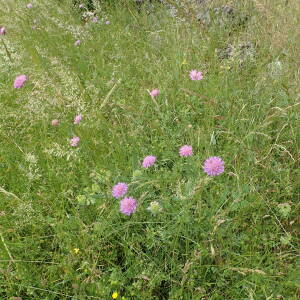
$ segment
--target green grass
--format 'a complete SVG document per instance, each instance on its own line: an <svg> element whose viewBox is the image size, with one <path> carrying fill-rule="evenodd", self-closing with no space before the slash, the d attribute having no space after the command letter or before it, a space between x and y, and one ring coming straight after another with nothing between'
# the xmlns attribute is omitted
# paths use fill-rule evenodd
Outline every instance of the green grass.
<svg viewBox="0 0 300 300"><path fill-rule="evenodd" d="M299 102L299 34L296 29L300 15L300 5L296 3L286 5L280 0L231 1L241 18L248 17L244 24L227 20L224 26L213 22L209 26L201 25L188 16L185 22L169 17L164 7L158 6L150 15L143 11L139 14L129 3L116 7L97 7L98 15L110 19L111 25L83 23L78 9L72 9L69 1L35 1L33 9L25 9L24 0L0 0L0 20L8 32L2 38L11 56L11 62L2 42L0 46L0 263L0 299L94 299L111 299L114 291L119 293L118 299L298 299L299 295L299 156L300 149ZM119 213L119 201L112 198L111 187L120 181L129 183L129 195L137 199L138 209L130 218ZM216 49L251 41L254 54L243 58L238 50L233 58L222 60L216 55ZM203 161L210 156L220 156L225 162L225 173L209 179L202 170ZM139 163L147 155L157 155L156 166L143 171ZM193 145L194 156L186 158L179 157L178 148L185 144ZM27 74L28 80L22 89L13 89L13 80L19 74ZM159 201L163 211L153 216L147 209L151 201ZM190 81L188 74L193 69L204 71L203 81ZM162 91L154 103L147 92L157 87ZM78 148L70 148L69 141L75 134L81 138ZM74 116L81 112L84 118L78 126L73 124ZM60 126L51 127L51 119L60 119ZM77 39L81 40L81 46L73 46ZM35 18L37 29L32 29Z"/></svg>

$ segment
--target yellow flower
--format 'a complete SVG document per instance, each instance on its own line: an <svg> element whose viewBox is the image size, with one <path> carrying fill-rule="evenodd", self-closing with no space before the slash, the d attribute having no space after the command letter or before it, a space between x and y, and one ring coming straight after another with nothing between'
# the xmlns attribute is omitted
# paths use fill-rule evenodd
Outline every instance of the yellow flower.
<svg viewBox="0 0 300 300"><path fill-rule="evenodd" d="M222 69L229 70L232 68L228 65L221 65L220 68Z"/></svg>
<svg viewBox="0 0 300 300"><path fill-rule="evenodd" d="M184 59L181 64L182 65L188 64L186 63L188 62Z"/></svg>
<svg viewBox="0 0 300 300"><path fill-rule="evenodd" d="M113 300L114 299L117 299L118 295L117 291L116 293L115 291L112 295Z"/></svg>
<svg viewBox="0 0 300 300"><path fill-rule="evenodd" d="M74 248L73 250L74 254L78 254L80 251L80 249L78 248Z"/></svg>

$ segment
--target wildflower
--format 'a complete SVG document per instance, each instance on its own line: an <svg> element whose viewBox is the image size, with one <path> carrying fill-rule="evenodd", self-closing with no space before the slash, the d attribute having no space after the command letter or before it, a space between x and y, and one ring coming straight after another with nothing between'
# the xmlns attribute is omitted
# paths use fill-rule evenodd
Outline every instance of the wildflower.
<svg viewBox="0 0 300 300"><path fill-rule="evenodd" d="M72 147L76 147L80 141L80 138L76 136L77 137L73 137L70 142L70 144Z"/></svg>
<svg viewBox="0 0 300 300"><path fill-rule="evenodd" d="M104 23L107 25L111 24L110 23L110 21L108 20Z"/></svg>
<svg viewBox="0 0 300 300"><path fill-rule="evenodd" d="M140 170L135 170L132 175L133 179L136 180L140 178L143 174L144 173Z"/></svg>
<svg viewBox="0 0 300 300"><path fill-rule="evenodd" d="M113 292L112 297L113 299L117 299L118 295L118 293L117 292Z"/></svg>
<svg viewBox="0 0 300 300"><path fill-rule="evenodd" d="M157 201L153 201L149 204L151 205L146 209L149 210L151 213L156 214L162 211L162 209L160 205Z"/></svg>
<svg viewBox="0 0 300 300"><path fill-rule="evenodd" d="M89 11L83 14L87 17L90 17L94 16L94 12Z"/></svg>
<svg viewBox="0 0 300 300"><path fill-rule="evenodd" d="M26 153L25 155L25 159L28 163L32 164L36 164L38 160L34 154L30 153Z"/></svg>
<svg viewBox="0 0 300 300"><path fill-rule="evenodd" d="M80 251L80 249L78 248L74 248L73 250L74 254L78 254Z"/></svg>
<svg viewBox="0 0 300 300"><path fill-rule="evenodd" d="M287 218L291 212L291 205L288 203L281 203L277 205L278 209L279 209L279 213L285 218Z"/></svg>
<svg viewBox="0 0 300 300"><path fill-rule="evenodd" d="M76 40L74 44L75 46L79 46L81 43L81 41L80 40Z"/></svg>
<svg viewBox="0 0 300 300"><path fill-rule="evenodd" d="M6 28L2 26L0 26L0 35L5 35L6 33Z"/></svg>
<svg viewBox="0 0 300 300"><path fill-rule="evenodd" d="M82 115L80 114L76 116L75 116L74 120L74 124L79 124L80 123L82 119Z"/></svg>
<svg viewBox="0 0 300 300"><path fill-rule="evenodd" d="M97 23L98 21L98 16L94 16L92 19L92 22Z"/></svg>
<svg viewBox="0 0 300 300"><path fill-rule="evenodd" d="M33 21L34 25L32 27L33 30L37 29L37 21L35 18Z"/></svg>
<svg viewBox="0 0 300 300"><path fill-rule="evenodd" d="M60 122L58 121L60 120L55 119L51 121L51 125L54 126L58 126Z"/></svg>
<svg viewBox="0 0 300 300"><path fill-rule="evenodd" d="M191 156L193 153L192 146L187 145L183 145L185 146L180 147L179 151L179 155L182 157L184 157Z"/></svg>
<svg viewBox="0 0 300 300"><path fill-rule="evenodd" d="M160 90L158 89L153 89L150 93L150 94L152 98L156 97L160 94Z"/></svg>
<svg viewBox="0 0 300 300"><path fill-rule="evenodd" d="M117 184L112 188L112 193L113 197L118 198L123 197L127 192L128 188L127 184L121 182Z"/></svg>
<svg viewBox="0 0 300 300"><path fill-rule="evenodd" d="M219 157L211 157L205 160L203 168L204 168L204 172L208 174L210 176L215 176L219 175L224 172L224 161Z"/></svg>
<svg viewBox="0 0 300 300"><path fill-rule="evenodd" d="M18 76L17 76L14 82L14 88L21 88L23 86L27 79L27 76L25 75L20 75Z"/></svg>
<svg viewBox="0 0 300 300"><path fill-rule="evenodd" d="M129 216L130 215L135 212L137 205L137 204L136 200L130 197L128 198L124 198L120 203L120 212L124 214Z"/></svg>
<svg viewBox="0 0 300 300"><path fill-rule="evenodd" d="M34 6L33 5L32 3L28 3L27 6L28 9L30 9Z"/></svg>
<svg viewBox="0 0 300 300"><path fill-rule="evenodd" d="M156 161L156 157L154 156L146 156L143 161L142 164L143 167L145 168L152 167L150 166L154 165L155 161Z"/></svg>
<svg viewBox="0 0 300 300"><path fill-rule="evenodd" d="M201 80L203 79L203 75L202 72L195 70L191 70L193 71L190 71L189 75L191 80Z"/></svg>
<svg viewBox="0 0 300 300"><path fill-rule="evenodd" d="M84 4L82 2L79 6L80 9L83 9L84 8Z"/></svg>
<svg viewBox="0 0 300 300"><path fill-rule="evenodd" d="M184 59L181 64L182 65L186 65L187 63L186 59Z"/></svg>

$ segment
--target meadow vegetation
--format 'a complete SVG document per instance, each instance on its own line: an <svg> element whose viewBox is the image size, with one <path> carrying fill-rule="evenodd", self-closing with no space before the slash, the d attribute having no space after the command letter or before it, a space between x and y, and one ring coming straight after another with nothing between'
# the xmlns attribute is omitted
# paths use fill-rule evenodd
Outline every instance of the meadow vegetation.
<svg viewBox="0 0 300 300"><path fill-rule="evenodd" d="M192 5L179 6L175 17L163 4L144 5L139 12L131 1L94 2L94 14L87 12L87 2L45 0L33 1L30 9L24 0L0 0L0 26L4 26L6 32L0 38L0 299L84 300L89 299L184 299L280 299L299 300L299 213L300 175L299 162L300 144L299 55L300 51L299 34L300 2L275 0L210 1L202 17L197 16ZM119 181L128 184L127 195L137 200L136 210L129 216L120 213L120 199L113 198L112 189ZM226 170L218 176L208 176L203 169L203 162L210 156L221 156ZM144 169L141 163L148 154L157 157L153 166ZM179 148L184 145L192 145L193 155L180 157ZM234 17L217 14L224 5L234 8ZM28 76L21 88L14 88L14 79L21 74ZM200 70L203 75L203 80L190 80L190 70ZM159 88L160 94L151 97L150 92Z"/></svg>

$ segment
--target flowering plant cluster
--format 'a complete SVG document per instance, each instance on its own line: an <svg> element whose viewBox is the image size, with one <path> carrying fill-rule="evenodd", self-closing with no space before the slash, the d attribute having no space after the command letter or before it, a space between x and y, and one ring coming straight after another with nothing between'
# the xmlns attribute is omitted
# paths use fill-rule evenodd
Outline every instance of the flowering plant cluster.
<svg viewBox="0 0 300 300"><path fill-rule="evenodd" d="M120 202L120 212L125 215L129 216L135 212L137 208L137 200L131 197L122 198L127 194L128 190L128 186L125 182L120 182L113 186L112 191L112 196L117 199L122 199ZM224 172L224 161L219 157L213 156L215 157L210 157L206 159L203 165L203 169L205 173L209 176L218 176ZM150 155L144 158L141 164L143 168L147 169L153 166L157 160L156 156ZM179 148L179 156L183 157L193 156L193 149L191 145L185 145ZM159 213L162 209L158 201L152 201L147 209L154 214Z"/></svg>
<svg viewBox="0 0 300 300"><path fill-rule="evenodd" d="M98 15L95 13L97 12L89 11L88 8L82 3L78 5L79 10L83 12L82 14L82 18L87 22L97 23L101 22L104 24L109 25L110 23L110 22L107 17L105 17L100 20Z"/></svg>
<svg viewBox="0 0 300 300"><path fill-rule="evenodd" d="M131 197L125 197L128 191L128 185L123 182L118 182L112 189L112 196L117 199L120 199L120 212L125 215L129 216L135 212L137 208L137 201ZM207 159L204 163L203 168L205 173L210 176L217 176L224 172L224 163L221 158L215 156ZM86 11L84 4L80 4L78 8L84 11L83 16L93 23L97 23L99 21L99 17L93 12ZM152 155L147 155L140 164L145 170L151 167L157 162L157 157ZM179 157L188 157L193 155L193 149L191 145L182 145L179 150ZM15 89L21 89L29 78L23 74L16 77L13 85ZM190 70L189 75L190 79L194 81L199 81L203 79L203 73L197 70ZM162 209L157 201L152 201L148 209L150 211L154 214L158 213ZM88 197L85 195L80 195L78 199L79 203L84 203L91 204L95 203L93 197ZM157 87L149 93L154 102L157 104L155 99L159 96L161 92ZM70 147L77 147L80 142L80 137L76 136L70 139ZM82 113L75 116L73 123L78 126L82 120ZM61 121L57 119L53 119L50 124L53 126L59 126ZM0 27L0 32L3 36L6 32L4 27ZM81 40L77 39L73 45L78 46L81 44ZM33 6L30 2L26 8L32 8ZM110 24L107 19L104 24Z"/></svg>

